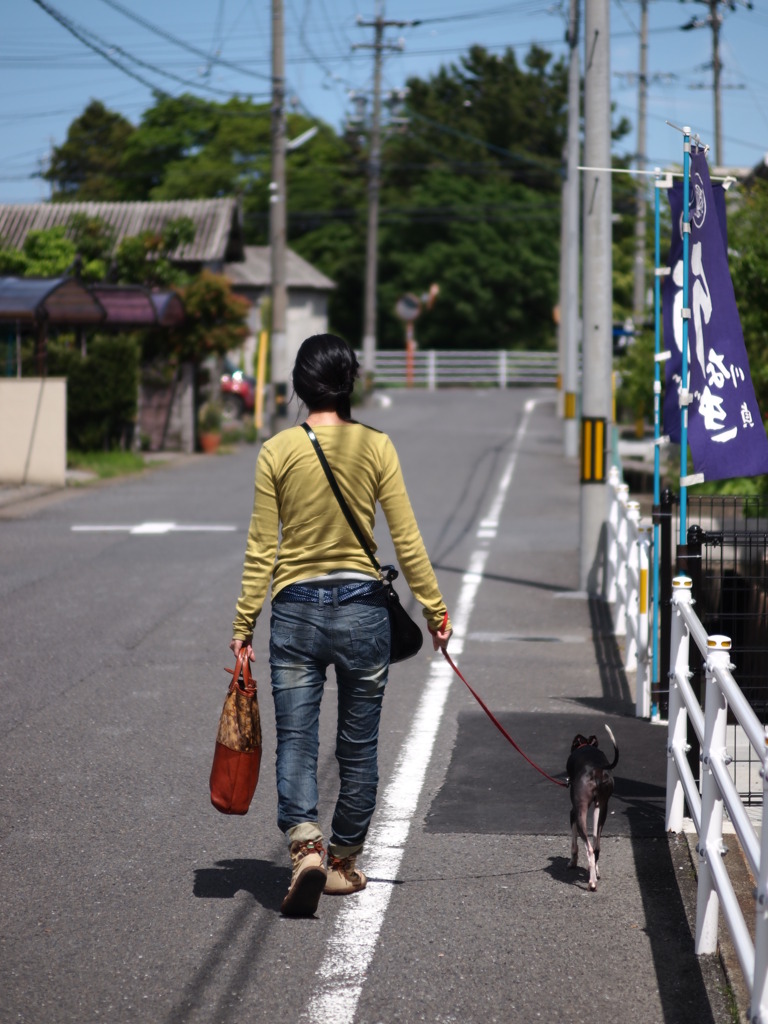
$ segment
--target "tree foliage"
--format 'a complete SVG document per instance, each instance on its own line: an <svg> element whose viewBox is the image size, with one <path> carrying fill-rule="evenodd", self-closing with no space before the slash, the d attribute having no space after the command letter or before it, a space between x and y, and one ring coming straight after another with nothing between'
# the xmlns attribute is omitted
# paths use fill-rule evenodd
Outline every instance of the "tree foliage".
<svg viewBox="0 0 768 1024"><path fill-rule="evenodd" d="M125 144L135 130L130 122L119 114L108 110L100 101L92 100L81 116L72 121L65 142L60 146L54 148L49 168L43 174L43 178L53 185L53 200L114 201L132 197L126 193L122 170Z"/></svg>
<svg viewBox="0 0 768 1024"><path fill-rule="evenodd" d="M241 345L247 335L245 320L250 304L246 299L233 293L226 277L204 271L193 279L181 290L186 316L184 324L171 332L169 336L169 348L179 362L190 361L198 364L211 355L221 355Z"/></svg>
<svg viewBox="0 0 768 1024"><path fill-rule="evenodd" d="M140 351L138 338L128 335L105 335L96 333L89 342L87 355L83 357L69 335L48 339L48 373L53 376L67 377L67 446L81 451L108 450L128 446L132 437L137 410ZM24 345L22 374L35 375L37 367L34 347L31 341Z"/></svg>
<svg viewBox="0 0 768 1024"><path fill-rule="evenodd" d="M740 205L734 210L729 219L729 252L732 278L753 381L759 406L764 418L768 418L768 361L765 356L768 345L768 235L765 227L768 222L768 182L759 179L744 196Z"/></svg>
<svg viewBox="0 0 768 1024"><path fill-rule="evenodd" d="M534 347L554 344L552 311L556 303L559 275L559 214L562 158L566 134L567 68L543 48L533 46L521 63L511 49L498 56L476 45L454 64L446 65L431 77L410 79L402 118L391 117L383 132L379 251L379 344L401 347L402 327L392 313L397 297L440 284L440 298L432 311L417 323L422 344L468 348L478 345ZM66 143L55 152L49 175L57 197L149 200L238 196L242 202L246 242L259 245L269 241L270 106L235 97L222 105L188 95L173 98L158 95L134 128L94 103L72 125ZM357 344L362 336L367 210L369 140L365 127L342 135L321 123L315 135L287 156L288 243L337 283L330 302L331 327ZM109 149L110 188L98 189L98 139ZM287 115L288 139L304 133L314 122L298 114Z"/></svg>

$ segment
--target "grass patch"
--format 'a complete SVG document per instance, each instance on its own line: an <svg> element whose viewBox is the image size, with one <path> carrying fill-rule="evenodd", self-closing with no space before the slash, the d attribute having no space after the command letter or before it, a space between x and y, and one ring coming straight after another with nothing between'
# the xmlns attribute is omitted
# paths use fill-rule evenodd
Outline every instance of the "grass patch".
<svg viewBox="0 0 768 1024"><path fill-rule="evenodd" d="M71 450L67 454L67 465L69 469L79 470L92 473L101 479L105 479L140 472L145 469L146 465L144 458L141 454L127 451L101 451L83 452Z"/></svg>

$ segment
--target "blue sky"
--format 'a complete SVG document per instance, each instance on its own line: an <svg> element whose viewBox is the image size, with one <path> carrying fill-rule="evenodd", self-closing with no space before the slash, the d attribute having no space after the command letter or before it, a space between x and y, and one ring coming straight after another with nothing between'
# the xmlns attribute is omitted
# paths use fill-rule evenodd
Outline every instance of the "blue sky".
<svg viewBox="0 0 768 1024"><path fill-rule="evenodd" d="M69 125L95 97L136 123L152 100L150 86L222 100L233 93L268 99L270 67L271 7L269 0L41 0L116 61L128 65L136 77L130 77L74 37L34 0L12 0L4 5L0 55L0 202L30 202L48 198L49 187L35 176L56 144L63 142ZM444 64L455 63L473 42L497 52L512 46L521 60L531 43L541 44L556 54L563 53L567 0L474 0L386 0L385 17L394 20L420 19L422 24L388 29L389 40L404 39L404 50L388 54L384 69L384 88L399 89L410 75L427 76ZM350 92L371 90L372 60L370 49L353 49L354 45L372 42L372 29L360 26L356 20L371 21L375 13L375 0L285 0L286 68L290 94L302 110L339 128L351 110ZM710 69L712 36L708 27L682 32L679 26L708 12L702 0L649 0L649 38L648 167L682 161L682 137L664 122L691 126L705 142L714 145L714 119ZM754 9L726 10L721 35L724 160L729 166L752 167L768 153L768 3L754 0ZM637 86L632 76L639 67L640 0L611 0L612 97L618 112L636 123ZM206 59L206 54L243 67L243 71ZM622 151L634 151L634 136L621 143Z"/></svg>

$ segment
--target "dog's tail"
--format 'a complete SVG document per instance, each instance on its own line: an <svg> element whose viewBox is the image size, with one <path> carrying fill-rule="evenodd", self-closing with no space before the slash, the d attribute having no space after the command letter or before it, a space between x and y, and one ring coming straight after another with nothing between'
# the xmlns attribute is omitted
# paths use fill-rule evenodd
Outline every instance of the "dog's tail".
<svg viewBox="0 0 768 1024"><path fill-rule="evenodd" d="M605 727L614 746L615 754L613 762L608 766L610 770L611 769L615 768L618 762L619 758L619 749L616 740L612 731L609 726L605 723Z"/></svg>

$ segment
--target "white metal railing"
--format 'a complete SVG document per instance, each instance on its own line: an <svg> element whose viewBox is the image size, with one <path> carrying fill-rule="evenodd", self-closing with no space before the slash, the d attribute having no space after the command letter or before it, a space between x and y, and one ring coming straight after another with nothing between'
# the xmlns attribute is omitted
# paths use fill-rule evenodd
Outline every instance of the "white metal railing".
<svg viewBox="0 0 768 1024"><path fill-rule="evenodd" d="M768 757L768 732L761 724L732 675L729 638L717 635L709 637L693 609L690 578L680 575L673 580L671 642L666 821L667 831L682 831L684 808L686 802L699 837L697 848L699 860L695 947L698 955L717 952L718 913L721 907L751 996L750 1024L768 1024L768 823L765 819ZM726 752L726 734L729 711L738 721L762 765L763 799L761 834L760 839L740 797L729 767L732 760ZM754 944L724 863L723 827L724 810L728 813L757 883ZM706 676L703 712L690 684L689 656L691 636L706 660ZM700 790L687 759L687 724L689 719L701 744L702 777Z"/></svg>
<svg viewBox="0 0 768 1024"><path fill-rule="evenodd" d="M646 718L651 715L651 673L649 608L650 586L649 567L652 542L652 527L641 522L639 502L629 500L629 490L626 484L621 483L618 469L614 465L609 472L609 489L610 503L607 526L608 542L606 564L605 597L613 606L614 634L625 637L624 666L626 671L636 671L636 716Z"/></svg>
<svg viewBox="0 0 768 1024"><path fill-rule="evenodd" d="M450 386L490 386L502 388L509 386L556 386L558 378L558 353L508 350L482 350L460 351L431 349L414 351L411 361L403 350L377 350L376 355L375 381L378 386L404 386L425 387L429 390ZM362 360L362 352L357 357Z"/></svg>

